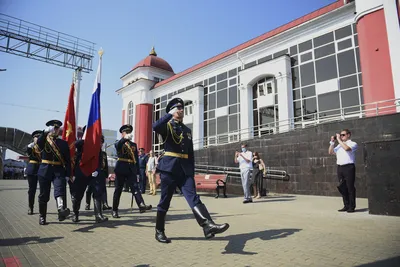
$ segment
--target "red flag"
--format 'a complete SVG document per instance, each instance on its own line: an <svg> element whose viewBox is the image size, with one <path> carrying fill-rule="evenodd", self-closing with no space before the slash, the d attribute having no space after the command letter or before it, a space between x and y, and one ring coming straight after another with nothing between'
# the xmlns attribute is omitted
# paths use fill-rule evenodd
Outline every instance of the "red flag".
<svg viewBox="0 0 400 267"><path fill-rule="evenodd" d="M69 98L68 100L68 104L64 121L63 128L62 139L66 141L67 141L69 147L71 160L71 175L73 175L73 173L75 162L74 163L75 157L75 153L76 131L76 120L75 116L74 97L75 92L74 83L72 83L70 90Z"/></svg>

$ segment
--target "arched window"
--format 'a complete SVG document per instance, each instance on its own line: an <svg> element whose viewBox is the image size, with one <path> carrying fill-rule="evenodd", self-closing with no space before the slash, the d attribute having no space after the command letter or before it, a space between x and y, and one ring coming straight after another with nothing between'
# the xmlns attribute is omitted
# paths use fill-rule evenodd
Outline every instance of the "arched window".
<svg viewBox="0 0 400 267"><path fill-rule="evenodd" d="M128 124L132 125L133 123L133 103L131 100L128 105Z"/></svg>

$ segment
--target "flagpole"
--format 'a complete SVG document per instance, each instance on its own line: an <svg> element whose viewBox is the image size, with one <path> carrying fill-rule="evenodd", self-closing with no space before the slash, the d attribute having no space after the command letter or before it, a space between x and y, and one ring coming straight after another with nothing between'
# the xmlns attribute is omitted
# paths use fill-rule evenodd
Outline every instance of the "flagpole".
<svg viewBox="0 0 400 267"><path fill-rule="evenodd" d="M75 70L74 75L74 79L75 87L74 85L75 91L75 97L76 95L75 102L75 113L76 121L75 119L76 125L76 135L78 139L78 135L79 119L78 121L79 115L79 111L80 93L80 85L82 68L79 67Z"/></svg>

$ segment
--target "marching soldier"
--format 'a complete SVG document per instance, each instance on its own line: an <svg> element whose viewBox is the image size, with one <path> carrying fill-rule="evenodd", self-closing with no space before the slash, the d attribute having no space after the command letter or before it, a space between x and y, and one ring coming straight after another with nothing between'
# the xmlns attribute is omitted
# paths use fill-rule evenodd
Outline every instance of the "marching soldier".
<svg viewBox="0 0 400 267"><path fill-rule="evenodd" d="M118 159L115 168L116 179L115 180L115 189L113 199L113 212L112 214L113 218L121 218L118 214L118 210L120 198L125 181L127 181L133 195L139 208L140 214L153 207L145 204L137 182L137 176L139 171L138 158L138 153L137 144L131 141L133 136L131 133L134 128L130 125L123 125L119 130L122 135L122 137L115 145L117 151Z"/></svg>
<svg viewBox="0 0 400 267"><path fill-rule="evenodd" d="M59 221L64 221L71 211L64 207L63 200L66 194L66 181L70 179L71 172L69 147L67 142L58 138L60 129L62 122L57 120L51 120L46 123L47 128L42 132L37 141L37 144L41 152L41 158L42 160L38 172L38 178L40 187L39 202L39 211L40 215L39 222L40 225L46 225L47 203L50 197L51 183L53 181L54 189L54 196L56 200L58 212L58 217Z"/></svg>
<svg viewBox="0 0 400 267"><path fill-rule="evenodd" d="M108 168L107 155L105 152L100 149L99 164L97 170L92 173L92 179L89 184L89 187L93 193L94 207L95 218L97 223L108 221L107 217L103 216L102 211L102 200L106 186L105 179L108 172ZM104 145L104 136L102 135L101 141Z"/></svg>
<svg viewBox="0 0 400 267"><path fill-rule="evenodd" d="M194 177L194 155L192 137L190 129L182 123L184 115L184 103L182 99L178 98L174 98L168 104L166 108L166 115L153 124L153 128L155 132L161 135L164 141L164 148L165 152L159 162L157 168L160 172L161 184L161 198L157 208L156 230L155 237L157 241L164 243L171 243L165 234L165 219L172 197L177 186L178 186L186 199L193 212L198 223L202 227L206 239L212 238L216 234L223 233L229 228L229 224L215 224L210 215L206 207L201 201L199 196L196 192Z"/></svg>
<svg viewBox="0 0 400 267"><path fill-rule="evenodd" d="M38 182L38 178L37 174L41 160L40 150L37 144L37 140L43 131L37 130L32 133L33 142L27 146L27 152L26 152L29 157L29 162L28 162L26 170L29 188L28 193L28 204L29 206L28 215L33 215L34 201Z"/></svg>
<svg viewBox="0 0 400 267"><path fill-rule="evenodd" d="M79 222L79 212L81 204L82 199L85 193L86 188L89 187L93 194L93 198L95 199L94 206L95 218L97 223L103 222L109 220L102 215L101 202L101 198L105 185L105 179L103 179L103 182L99 181L102 177L99 177L99 172L102 162L102 152L100 149L99 165L98 169L89 176L87 176L82 172L80 167L80 163L82 156L84 144L84 140L81 139L75 142L76 151L75 168L74 170L75 176L74 182L70 182L71 194L72 206L74 215L72 219L73 222ZM87 126L83 127L83 132L85 131L86 127ZM102 137L102 142L104 142L104 137Z"/></svg>

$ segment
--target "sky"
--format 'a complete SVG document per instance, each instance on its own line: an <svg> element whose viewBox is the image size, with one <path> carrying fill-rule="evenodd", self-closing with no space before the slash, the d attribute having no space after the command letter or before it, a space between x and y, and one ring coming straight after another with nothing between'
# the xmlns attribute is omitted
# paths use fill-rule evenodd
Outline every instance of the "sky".
<svg viewBox="0 0 400 267"><path fill-rule="evenodd" d="M154 44L158 56L166 60L177 73L218 54L331 3L336 0L204 0L200 1L184 0L157 0L147 1L129 0L101 1L87 0L83 1L73 0L65 1L43 0L38 1L26 0L0 0L0 13L8 15L95 43L95 50L103 49L101 108L102 125L104 129L118 130L122 120L122 98L114 92L123 86L120 77L129 72L136 63L147 56ZM63 122L72 78L73 70L11 54L0 52L0 69L8 69L0 72L0 126L16 128L30 133L37 129L44 129L47 121L51 119L57 119ZM82 126L87 124L91 97L99 57L96 52L93 64L93 71L82 75L78 125ZM7 153L6 158L15 158L16 153Z"/></svg>

